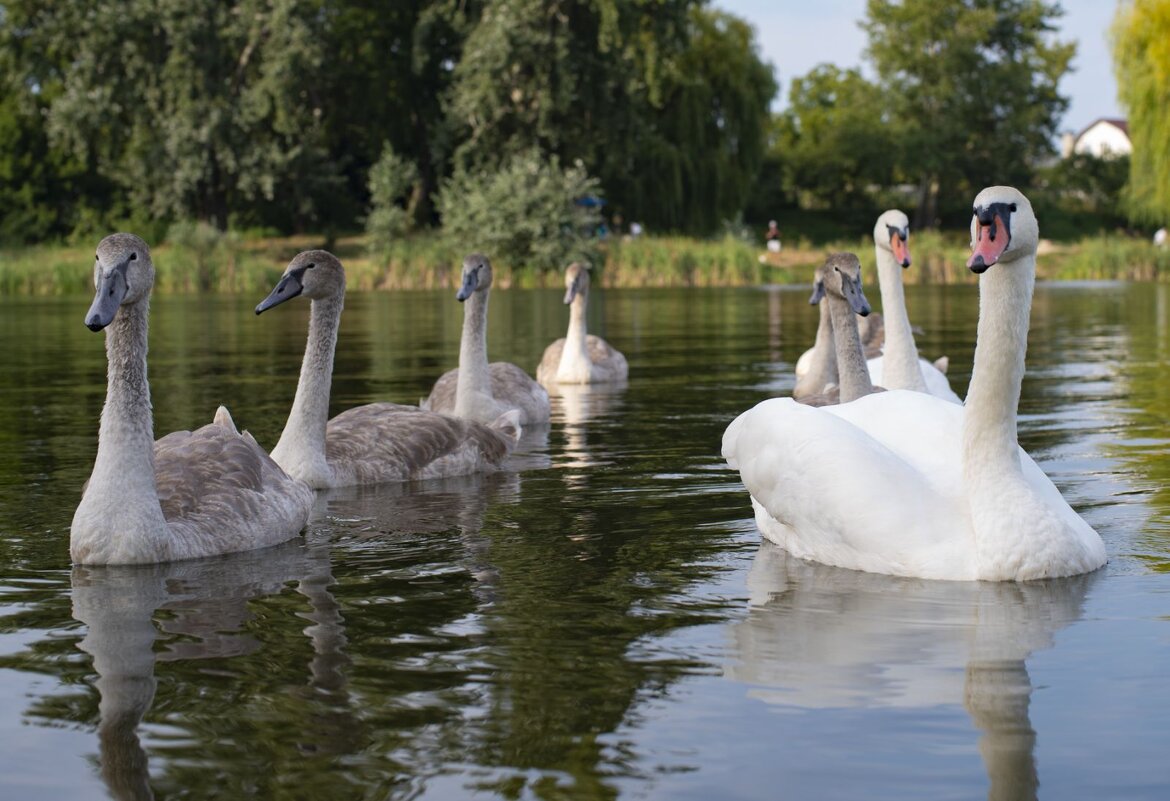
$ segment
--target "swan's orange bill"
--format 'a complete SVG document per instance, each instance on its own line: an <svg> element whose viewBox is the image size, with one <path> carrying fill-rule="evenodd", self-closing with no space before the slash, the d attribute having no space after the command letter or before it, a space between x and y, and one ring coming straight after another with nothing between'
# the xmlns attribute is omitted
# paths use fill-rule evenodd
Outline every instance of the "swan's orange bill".
<svg viewBox="0 0 1170 801"><path fill-rule="evenodd" d="M908 241L904 240L899 234L895 233L890 238L892 252L896 263L905 268L910 266L911 262L911 258L908 245Z"/></svg>
<svg viewBox="0 0 1170 801"><path fill-rule="evenodd" d="M990 225L978 225L976 233L976 237L972 254L967 263L968 268L975 266L981 256L983 266L990 266L996 263L1009 244L1010 236L1007 226L1002 219L995 218Z"/></svg>

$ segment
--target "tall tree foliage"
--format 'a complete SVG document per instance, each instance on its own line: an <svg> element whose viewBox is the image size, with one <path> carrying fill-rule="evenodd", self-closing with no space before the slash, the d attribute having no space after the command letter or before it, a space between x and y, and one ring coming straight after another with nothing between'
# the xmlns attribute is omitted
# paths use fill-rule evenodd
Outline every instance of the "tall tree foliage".
<svg viewBox="0 0 1170 801"><path fill-rule="evenodd" d="M1037 158L1048 154L1067 100L1056 89L1075 52L1075 44L1055 41L1053 23L1062 13L1058 4L1041 0L869 0L863 25L869 37L868 51L896 114L896 131L905 146L904 172L920 186L915 226L932 226L938 222L941 203L963 208L974 190L989 183L1028 184Z"/></svg>
<svg viewBox="0 0 1170 801"><path fill-rule="evenodd" d="M1133 146L1127 194L1131 213L1136 219L1159 224L1170 222L1170 0L1130 0L1119 5L1112 29L1113 52L1121 102L1127 111L1129 132Z"/></svg>
<svg viewBox="0 0 1170 801"><path fill-rule="evenodd" d="M805 205L827 204L831 208L854 207L869 201L869 187L889 185L901 156L899 140L893 134L888 95L867 80L855 69L843 69L823 63L804 76L794 79L789 89L789 105L779 119L778 145L784 154L785 184L795 192L806 195Z"/></svg>
<svg viewBox="0 0 1170 801"><path fill-rule="evenodd" d="M316 199L332 179L321 143L320 99L311 92L323 59L320 39L315 35L315 5L305 0L129 0L86 4L21 2L5 4L7 34L17 39L28 84L59 84L63 90L49 103L48 116L53 141L86 163L93 163L132 197L134 203L156 215L195 216L225 228L231 210L280 196L292 219L278 220L288 226L313 221Z"/></svg>
<svg viewBox="0 0 1170 801"><path fill-rule="evenodd" d="M323 0L319 26L326 54L318 83L324 86L324 119L329 150L338 161L349 198L362 199L367 187L366 173L382 155L384 142L416 169L407 209L415 225L428 225L434 221L434 202L441 178L446 174L457 142L444 105L468 33L478 19L482 3L475 0L397 0L391 4L375 0ZM362 203L341 211L359 215Z"/></svg>
<svg viewBox="0 0 1170 801"><path fill-rule="evenodd" d="M729 15L703 10L695 0L497 0L488 3L477 26L469 34L452 88L450 112L465 133L456 158L465 169L490 170L514 154L535 149L566 161L580 159L603 183L615 209L654 228L709 230L742 208L764 150L767 107L777 88L769 68L758 59L750 27Z"/></svg>

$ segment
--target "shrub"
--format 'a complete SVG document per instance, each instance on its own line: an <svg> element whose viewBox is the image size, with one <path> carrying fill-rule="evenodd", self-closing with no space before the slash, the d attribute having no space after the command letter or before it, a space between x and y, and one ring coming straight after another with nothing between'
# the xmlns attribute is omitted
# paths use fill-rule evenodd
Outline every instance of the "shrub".
<svg viewBox="0 0 1170 801"><path fill-rule="evenodd" d="M598 208L577 203L582 198L599 194L599 181L589 176L580 162L563 169L556 157L546 158L537 151L530 150L511 157L495 173L485 174L460 168L444 183L438 199L445 235L459 253L480 250L503 266L514 270L533 269L537 271L558 270L572 260L596 260L598 242L593 233L602 221Z"/></svg>

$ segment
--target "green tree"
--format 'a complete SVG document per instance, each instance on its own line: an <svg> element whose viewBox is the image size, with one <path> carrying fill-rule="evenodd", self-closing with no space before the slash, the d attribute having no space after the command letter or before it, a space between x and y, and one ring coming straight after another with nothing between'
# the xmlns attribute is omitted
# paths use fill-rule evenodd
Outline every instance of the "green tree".
<svg viewBox="0 0 1170 801"><path fill-rule="evenodd" d="M134 207L158 216L195 217L226 227L230 212L237 211L251 219L303 226L315 218L316 202L332 177L321 141L321 100L313 89L324 55L317 32L317 4L306 0L130 0L121 3L51 4L23 1L5 4L7 36L26 86L59 85L61 90L48 104L49 129L55 145L102 172L128 195Z"/></svg>
<svg viewBox="0 0 1170 801"><path fill-rule="evenodd" d="M1112 30L1113 53L1121 103L1127 111L1129 132L1133 146L1127 194L1130 212L1135 219L1163 225L1170 219L1170 3L1165 0L1129 0L1119 4Z"/></svg>
<svg viewBox="0 0 1170 801"><path fill-rule="evenodd" d="M568 162L580 159L601 181L614 209L655 229L711 230L743 208L764 152L769 103L777 88L770 68L759 60L750 27L733 16L703 9L696 0L497 0L488 2L479 21L468 37L454 76L449 110L461 133L455 160L465 169L492 169L513 155L535 148Z"/></svg>
<svg viewBox="0 0 1170 801"><path fill-rule="evenodd" d="M563 168L556 156L547 157L535 149L510 156L499 168L490 172L472 171L459 167L443 185L438 201L446 235L465 250L480 250L510 269L559 270L573 260L592 260L596 255L597 239L593 235L601 220L595 207L578 203L581 198L598 193L598 184L579 163Z"/></svg>
<svg viewBox="0 0 1170 801"><path fill-rule="evenodd" d="M780 115L777 146L784 152L785 185L800 195L803 205L848 208L869 204L871 187L889 185L901 156L898 139L893 134L888 106L888 96L876 85L864 79L858 70L822 64L803 76L794 79L789 90L789 107Z"/></svg>
<svg viewBox="0 0 1170 801"><path fill-rule="evenodd" d="M403 207L403 203L417 182L418 171L415 165L405 160L395 152L392 146L387 142L377 163L369 171L369 187L371 206L366 222L366 229L369 236L371 253L383 254L394 241L406 232L410 223L408 211Z"/></svg>
<svg viewBox="0 0 1170 801"><path fill-rule="evenodd" d="M370 167L381 157L385 142L416 169L406 208L414 226L434 223L434 198L458 143L444 106L468 31L477 22L482 3L475 0L396 0L393 4L363 0L324 0L320 31L328 56L322 65L321 84L325 87L323 119L328 146L344 177L347 207L338 210L342 215L359 216L364 208Z"/></svg>
<svg viewBox="0 0 1170 801"><path fill-rule="evenodd" d="M1037 159L1052 152L1052 140L1068 100L1058 93L1058 84L1075 52L1075 44L1053 40L1054 22L1062 12L1057 3L1032 0L869 0L863 25L869 37L868 53L878 72L896 122L894 130L904 146L903 173L919 186L915 227L933 227L942 213L964 210L974 192L988 183L1028 185Z"/></svg>

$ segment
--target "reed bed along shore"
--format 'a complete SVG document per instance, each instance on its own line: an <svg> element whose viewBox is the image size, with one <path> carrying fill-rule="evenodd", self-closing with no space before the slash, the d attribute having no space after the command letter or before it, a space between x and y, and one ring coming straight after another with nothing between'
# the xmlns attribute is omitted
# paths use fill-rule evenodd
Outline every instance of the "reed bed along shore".
<svg viewBox="0 0 1170 801"><path fill-rule="evenodd" d="M370 256L365 237L342 237L329 244L320 236L245 237L230 233L203 242L196 236L177 236L155 248L156 291L167 292L265 293L272 287L293 255L307 248L329 247L345 262L350 291L451 288L456 280L464 250L435 235L418 235L402 240L380 257ZM865 271L872 275L874 255L869 237L817 246L806 241L788 242L780 253L767 253L761 244L732 237L710 240L665 236L645 236L634 239L611 239L602 246L598 279L606 287L726 286L809 283L812 271L829 252L845 250L859 254ZM1099 235L1071 243L1042 242L1038 267L1040 280L1170 280L1170 249L1155 247L1149 240L1123 235ZM76 294L92 291L93 245L45 245L0 250L0 295ZM911 244L914 265L903 274L908 283L970 283L976 279L965 267L969 250L961 236L930 231L914 234ZM497 263L498 283L504 287L560 286L560 264L541 270Z"/></svg>

